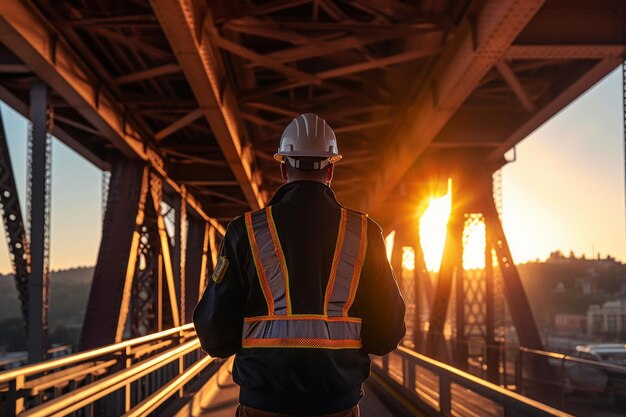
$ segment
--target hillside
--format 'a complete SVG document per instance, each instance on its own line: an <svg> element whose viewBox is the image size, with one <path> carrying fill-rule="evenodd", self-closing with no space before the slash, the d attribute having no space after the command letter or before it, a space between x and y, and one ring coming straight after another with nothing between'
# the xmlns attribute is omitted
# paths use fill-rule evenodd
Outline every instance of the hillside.
<svg viewBox="0 0 626 417"><path fill-rule="evenodd" d="M588 307L593 304L601 304L606 301L626 297L626 265L616 261L609 257L602 259L593 259L577 258L571 254L567 258L559 252L554 252L546 262L534 262L516 265L517 267L539 328L543 330L551 328L554 322L554 315L558 313L578 314L586 315ZM587 291L582 287L587 286Z"/></svg>
<svg viewBox="0 0 626 417"><path fill-rule="evenodd" d="M52 271L50 279L50 300L49 325L51 342L64 344L76 342L83 321L93 274L93 267L81 267L66 270ZM23 330L21 320L20 305L14 280L12 275L0 275L0 323L3 323L2 333L22 334ZM21 343L12 346L13 350L19 350ZM0 345L4 344L2 339L0 336Z"/></svg>

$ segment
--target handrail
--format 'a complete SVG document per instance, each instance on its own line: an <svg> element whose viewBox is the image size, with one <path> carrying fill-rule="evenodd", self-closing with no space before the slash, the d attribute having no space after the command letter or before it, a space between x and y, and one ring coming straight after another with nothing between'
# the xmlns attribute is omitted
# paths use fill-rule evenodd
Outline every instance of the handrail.
<svg viewBox="0 0 626 417"><path fill-rule="evenodd" d="M389 355L395 354L434 373L439 377L440 396L439 400L441 409L444 414L450 409L450 383L455 383L509 410L513 410L525 416L549 416L570 417L571 415L511 391L470 374L411 350L404 347L400 347ZM403 365L403 373L409 368ZM404 378L406 385L406 380L411 380L411 376ZM415 387L410 387L412 393Z"/></svg>
<svg viewBox="0 0 626 417"><path fill-rule="evenodd" d="M69 414L113 392L150 373L156 368L160 368L199 348L201 344L197 338L165 352L97 381L87 385L26 411L21 415L25 417L30 416L47 416L53 414L56 416L61 416Z"/></svg>
<svg viewBox="0 0 626 417"><path fill-rule="evenodd" d="M7 383L19 377L24 377L48 371L108 354L117 352L126 348L161 339L173 335L182 331L193 330L193 322L185 325L173 328L156 333L124 341L111 345L94 349L64 357L52 359L3 372L0 373L0 384Z"/></svg>
<svg viewBox="0 0 626 417"><path fill-rule="evenodd" d="M615 370L621 372L626 373L626 367L618 365L611 364L580 358L575 357L565 354L534 349L523 347L518 348L521 352L534 354L538 356L543 356L555 359L590 365L607 369Z"/></svg>
<svg viewBox="0 0 626 417"><path fill-rule="evenodd" d="M161 405L194 377L208 365L216 359L207 355L182 374L142 401L124 415L124 417L134 417L147 416Z"/></svg>

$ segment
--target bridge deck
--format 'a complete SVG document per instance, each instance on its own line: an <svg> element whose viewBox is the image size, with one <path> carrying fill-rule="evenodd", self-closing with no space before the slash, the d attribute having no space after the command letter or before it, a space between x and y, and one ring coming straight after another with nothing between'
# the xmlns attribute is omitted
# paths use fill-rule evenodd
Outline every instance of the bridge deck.
<svg viewBox="0 0 626 417"><path fill-rule="evenodd" d="M239 388L232 380L232 360L231 360L220 368L218 372L207 385L207 391L203 397L201 408L201 416L212 417L233 417L238 403ZM366 383L366 395L361 403L361 417L392 417L397 415L388 409L373 390L369 389Z"/></svg>

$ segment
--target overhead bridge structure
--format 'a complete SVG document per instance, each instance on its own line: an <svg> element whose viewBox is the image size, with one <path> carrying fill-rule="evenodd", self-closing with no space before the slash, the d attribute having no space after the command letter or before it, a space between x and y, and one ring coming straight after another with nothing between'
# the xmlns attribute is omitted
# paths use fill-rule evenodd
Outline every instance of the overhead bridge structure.
<svg viewBox="0 0 626 417"><path fill-rule="evenodd" d="M369 213L388 232L396 230L392 261L408 306L406 339L396 352L375 360L372 388L382 403L367 403L364 412L382 406L390 413L421 413L437 415L565 415L520 394L526 381L557 385L559 376L542 354L523 360L515 351L542 351L542 343L502 228L494 175L507 161L505 155L520 141L622 63L626 53L626 4L620 0L222 0L0 0L0 99L30 120L27 210L21 209L4 129L0 129L0 203L24 320L28 329L29 365L0 374L0 391L7 415L87 415L202 414L215 407L216 389L225 389L229 365L203 355L190 325L192 311L216 262L219 245L229 221L247 211L263 207L282 182L273 157L282 128L296 115L311 111L326 119L336 132L344 159L337 165L333 187L341 203ZM65 358L47 359L47 333L50 235L51 141L54 135L105 173L107 192L101 242L78 352ZM418 219L428 197L445 193L450 182L453 202L440 272L430 278L420 245ZM462 262L466 232L478 223L486 229L485 269L465 272ZM402 269L403 248L412 247L415 268ZM516 346L513 354L506 349L511 340ZM516 335L507 335L509 321Z"/></svg>

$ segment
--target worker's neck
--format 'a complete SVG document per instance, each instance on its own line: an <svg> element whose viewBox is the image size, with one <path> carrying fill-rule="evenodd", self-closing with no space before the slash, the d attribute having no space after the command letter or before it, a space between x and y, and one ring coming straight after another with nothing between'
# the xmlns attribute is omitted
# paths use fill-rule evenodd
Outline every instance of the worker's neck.
<svg viewBox="0 0 626 417"><path fill-rule="evenodd" d="M299 177L297 178L289 178L287 181L287 183L291 183L295 182L304 181L315 182L327 185L327 181L322 180L318 179L304 178Z"/></svg>

